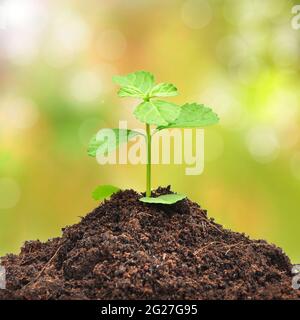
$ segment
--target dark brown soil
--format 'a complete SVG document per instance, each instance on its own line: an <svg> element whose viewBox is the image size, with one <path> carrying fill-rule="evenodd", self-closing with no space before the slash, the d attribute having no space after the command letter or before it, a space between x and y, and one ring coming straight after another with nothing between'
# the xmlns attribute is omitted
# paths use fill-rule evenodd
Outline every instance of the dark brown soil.
<svg viewBox="0 0 300 320"><path fill-rule="evenodd" d="M130 189L117 194L82 219L80 223L63 229L63 234L61 238L52 239L45 243L37 241L26 242L19 255L8 255L1 259L7 270L7 290L0 290L0 299L300 299L300 293L291 288L292 278L291 270L292 266L287 256L278 248L262 240L254 241L242 234L226 230L207 217L206 211L191 201L185 200L171 206L148 205L138 201L140 195ZM159 188L155 194L170 193L169 189Z"/></svg>

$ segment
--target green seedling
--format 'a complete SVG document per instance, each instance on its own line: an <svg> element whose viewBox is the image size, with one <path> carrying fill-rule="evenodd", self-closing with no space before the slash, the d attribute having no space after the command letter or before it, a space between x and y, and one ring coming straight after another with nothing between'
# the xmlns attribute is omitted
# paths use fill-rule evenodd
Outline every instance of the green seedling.
<svg viewBox="0 0 300 320"><path fill-rule="evenodd" d="M157 197L151 197L151 139L154 134L164 129L175 128L199 128L214 124L219 121L218 116L209 108L202 104L194 103L187 103L182 106L160 99L178 95L177 87L170 83L163 83L155 84L154 77L151 73L143 71L139 71L123 76L117 76L113 77L113 81L120 86L118 93L119 97L128 97L137 98L141 100L134 110L134 114L136 118L145 124L146 134L145 136L147 148L146 183L146 196L141 198L140 201L148 203L173 204L185 198L185 195L177 194L164 195ZM135 131L122 129L113 129L117 139L112 142L101 138L107 129L102 129L92 139L89 145L88 152L90 156L95 157L99 154L106 154L115 150L122 144L127 142L141 133ZM100 186L93 192L93 198L100 201L120 189L112 186ZM150 126L157 126L152 134Z"/></svg>

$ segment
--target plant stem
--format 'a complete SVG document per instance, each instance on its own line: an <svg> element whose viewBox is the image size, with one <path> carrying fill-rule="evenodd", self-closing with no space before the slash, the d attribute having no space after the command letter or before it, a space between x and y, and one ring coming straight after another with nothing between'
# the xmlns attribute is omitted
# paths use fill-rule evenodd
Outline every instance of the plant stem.
<svg viewBox="0 0 300 320"><path fill-rule="evenodd" d="M150 125L148 124L146 124L146 131L147 137L146 141L147 145L147 159L146 176L146 197L151 197L151 136Z"/></svg>

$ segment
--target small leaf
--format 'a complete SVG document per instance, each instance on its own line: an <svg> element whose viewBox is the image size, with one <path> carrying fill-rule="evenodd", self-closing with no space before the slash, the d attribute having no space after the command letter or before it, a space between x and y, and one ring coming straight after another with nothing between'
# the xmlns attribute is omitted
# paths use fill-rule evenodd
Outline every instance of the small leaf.
<svg viewBox="0 0 300 320"><path fill-rule="evenodd" d="M179 116L181 108L175 104L169 102L158 100L153 100L149 101L146 101L142 103L135 109L134 114L139 121L149 124L154 124L158 126L166 126L173 121Z"/></svg>
<svg viewBox="0 0 300 320"><path fill-rule="evenodd" d="M167 195L163 195L156 197L145 197L138 199L142 202L146 203L163 204L173 204L177 202L186 198L186 195L180 194L165 194Z"/></svg>
<svg viewBox="0 0 300 320"><path fill-rule="evenodd" d="M210 125L217 123L219 119L216 113L215 113L209 108L205 106L195 103L190 104L186 104L182 106L181 111L179 115L175 121L167 125L160 126L158 129L160 130L168 128L191 128L202 127Z"/></svg>
<svg viewBox="0 0 300 320"><path fill-rule="evenodd" d="M142 92L138 89L134 87L130 87L129 86L121 88L120 88L118 92L118 96L123 97L130 97L139 98L143 98L148 94L146 94Z"/></svg>
<svg viewBox="0 0 300 320"><path fill-rule="evenodd" d="M133 138L138 135L143 135L139 132L125 129L102 129L92 138L89 144L88 149L88 155L92 157L96 157L98 153L99 154L106 154L114 150L122 144L127 142Z"/></svg>
<svg viewBox="0 0 300 320"><path fill-rule="evenodd" d="M147 97L154 84L154 77L151 73L144 71L136 71L138 72L131 73L125 76L114 76L113 81L121 86L120 90L118 91L118 95L122 97L130 97L143 98Z"/></svg>
<svg viewBox="0 0 300 320"><path fill-rule="evenodd" d="M151 90L149 94L150 97L161 97L176 96L178 93L177 89L173 84L169 83L161 83L156 85L151 89Z"/></svg>
<svg viewBox="0 0 300 320"><path fill-rule="evenodd" d="M96 200L102 200L109 197L113 194L119 191L120 189L117 187L110 185L101 185L96 188L92 194L93 199Z"/></svg>

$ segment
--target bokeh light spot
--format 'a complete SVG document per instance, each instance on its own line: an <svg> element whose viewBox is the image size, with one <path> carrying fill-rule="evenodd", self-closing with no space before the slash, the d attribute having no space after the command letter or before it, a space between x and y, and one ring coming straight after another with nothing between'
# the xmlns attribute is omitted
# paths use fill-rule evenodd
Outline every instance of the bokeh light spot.
<svg viewBox="0 0 300 320"><path fill-rule="evenodd" d="M282 128L289 127L297 121L299 114L299 99L298 94L294 91L287 88L279 88L270 95L267 105L267 112L266 116L273 121L278 128Z"/></svg>
<svg viewBox="0 0 300 320"><path fill-rule="evenodd" d="M23 65L31 63L37 55L39 50L39 42L42 32L44 29L48 16L48 9L47 11L48 1L26 0L7 0L0 3L0 19L2 19L4 27L1 31L1 49L3 56L11 62L17 65Z"/></svg>
<svg viewBox="0 0 300 320"><path fill-rule="evenodd" d="M247 59L249 51L249 47L247 43L241 36L235 35L228 35L228 36L221 38L218 42L216 48L216 54L218 59L227 66L231 61L243 61Z"/></svg>
<svg viewBox="0 0 300 320"><path fill-rule="evenodd" d="M212 80L207 79L207 85L205 89L201 92L198 99L202 102L209 106L213 107L213 108L220 118L220 125L233 130L239 130L243 128L246 124L246 118L245 116L246 110L243 109L239 101L235 96L235 90L231 85L225 78L214 76Z"/></svg>
<svg viewBox="0 0 300 320"><path fill-rule="evenodd" d="M288 26L284 25L277 28L274 32L274 37L273 37L269 47L269 51L273 59L275 64L282 67L297 66L299 60L300 48L299 35L295 33L293 29Z"/></svg>
<svg viewBox="0 0 300 320"><path fill-rule="evenodd" d="M251 25L256 26L267 19L272 19L282 12L286 4L286 0L267 0L235 1L234 4L231 0L227 0L223 2L223 13L226 20L230 23L245 27Z"/></svg>
<svg viewBox="0 0 300 320"><path fill-rule="evenodd" d="M249 151L255 160L261 163L267 163L272 161L276 159L278 155L280 147L278 139L275 130L271 127L258 126L260 127L255 127L250 129L246 137L246 143Z"/></svg>
<svg viewBox="0 0 300 320"><path fill-rule="evenodd" d="M26 129L30 128L35 125L39 117L39 113L37 108L34 102L28 99L21 97L16 97L10 96L12 97L6 97L0 100L0 130L11 129L11 130L16 129Z"/></svg>
<svg viewBox="0 0 300 320"><path fill-rule="evenodd" d="M187 0L183 5L181 11L181 16L183 21L185 25L193 29L200 29L208 25L210 22L212 18L212 9L207 0Z"/></svg>
<svg viewBox="0 0 300 320"><path fill-rule="evenodd" d="M83 103L90 103L95 101L99 98L102 93L103 82L101 74L99 72L92 70L84 70L76 73L72 78L69 84L69 92L70 96L78 102Z"/></svg>
<svg viewBox="0 0 300 320"><path fill-rule="evenodd" d="M74 13L69 12L65 12L57 15L53 24L49 39L47 40L44 53L47 63L52 66L57 68L64 67L72 63L75 58L82 52L87 49L91 39L91 31L89 26L85 20L78 15Z"/></svg>

